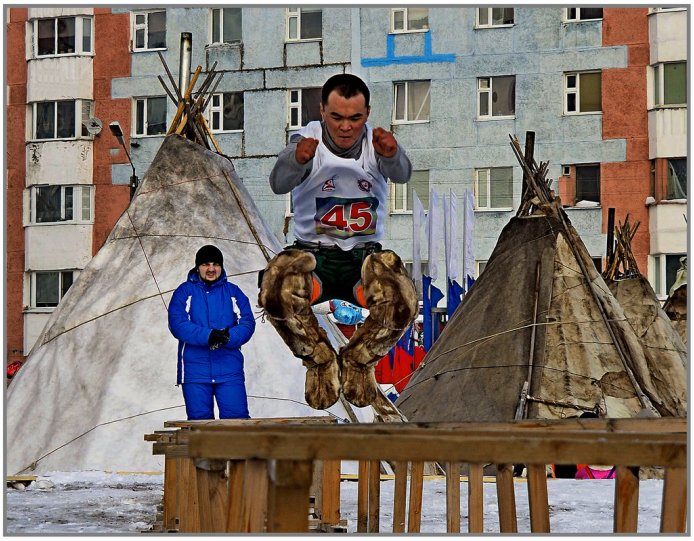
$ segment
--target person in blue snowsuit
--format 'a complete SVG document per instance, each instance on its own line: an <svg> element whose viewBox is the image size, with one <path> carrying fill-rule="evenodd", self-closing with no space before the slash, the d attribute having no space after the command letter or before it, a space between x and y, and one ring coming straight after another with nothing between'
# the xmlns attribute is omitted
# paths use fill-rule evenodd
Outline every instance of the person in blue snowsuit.
<svg viewBox="0 0 694 541"><path fill-rule="evenodd" d="M220 418L249 418L248 404L244 372L244 359L240 349L242 345L249 341L255 329L255 321L248 298L239 287L228 280L223 267L223 256L220 250L212 245L205 245L197 252L194 268L189 271L187 280L174 291L168 310L168 322L171 333L179 340L177 384L182 386L188 420L205 419L214 419L213 398L217 401Z"/></svg>

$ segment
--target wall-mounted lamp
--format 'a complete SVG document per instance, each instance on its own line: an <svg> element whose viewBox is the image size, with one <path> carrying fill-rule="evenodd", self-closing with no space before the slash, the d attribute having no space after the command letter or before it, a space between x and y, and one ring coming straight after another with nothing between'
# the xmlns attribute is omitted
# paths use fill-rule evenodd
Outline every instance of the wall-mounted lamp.
<svg viewBox="0 0 694 541"><path fill-rule="evenodd" d="M118 121L114 121L109 124L109 128L111 132L116 138L125 151L127 157L132 169L132 174L130 178L130 198L132 199L137 188L138 184L138 178L136 175L135 168L128 151L126 147L122 129Z"/></svg>

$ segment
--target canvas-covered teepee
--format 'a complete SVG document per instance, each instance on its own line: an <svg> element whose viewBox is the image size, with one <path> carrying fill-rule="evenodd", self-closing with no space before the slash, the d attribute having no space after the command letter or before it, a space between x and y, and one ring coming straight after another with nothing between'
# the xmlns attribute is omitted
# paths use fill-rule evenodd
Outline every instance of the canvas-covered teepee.
<svg viewBox="0 0 694 541"><path fill-rule="evenodd" d="M637 415L686 416L686 374L681 361L674 362L670 356L656 359L662 365L655 370L653 358L646 355L623 311L595 267L583 243L545 180L547 164L524 158L515 138L513 148L523 168L528 187L518 213L503 230L484 271L467 294L395 403L410 421L507 421L520 418L559 418L577 416L586 411L593 411L604 417L632 417Z"/></svg>
<svg viewBox="0 0 694 541"><path fill-rule="evenodd" d="M257 274L281 247L267 227L229 159L177 135L167 136L128 208L119 219L102 248L81 273L51 317L26 362L7 390L5 467L8 474L90 470L162 471L164 457L152 455L151 445L142 436L162 428L165 420L186 419L181 390L176 384L177 343L167 328L167 307L173 291L194 265L195 252L204 244L214 244L223 251L225 271L256 307L258 293ZM328 415L309 407L303 398L305 369L257 309L257 326L253 338L243 348L251 417L280 417ZM328 411L343 420L354 414L362 420L374 419L371 407L348 412L340 401Z"/></svg>
<svg viewBox="0 0 694 541"><path fill-rule="evenodd" d="M678 362L686 366L687 354L686 346L666 313L647 279L640 272L630 244L639 226L639 221L632 226L627 215L623 224L618 224L614 231L615 247L609 246L606 269L603 276L609 288L623 309L626 317L639 340L651 368L653 379L657 385L664 387L669 386L671 374L661 372Z"/></svg>

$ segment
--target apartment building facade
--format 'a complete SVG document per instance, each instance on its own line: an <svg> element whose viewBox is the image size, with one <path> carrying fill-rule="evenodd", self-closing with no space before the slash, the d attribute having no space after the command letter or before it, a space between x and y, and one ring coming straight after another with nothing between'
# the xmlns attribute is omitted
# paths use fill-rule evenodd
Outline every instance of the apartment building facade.
<svg viewBox="0 0 694 541"><path fill-rule="evenodd" d="M474 255L480 273L502 229L519 206L522 174L509 145L509 134L536 133L535 159L551 162L548 176L597 265L604 258L608 208L616 208L617 220L641 221L633 246L641 271L649 276L658 293L665 296L673 265L687 249L686 221L687 107L686 77L688 16L687 9L548 7L498 8L418 7L209 7L186 8L12 8L7 22L8 40L7 270L6 295L8 362L26 356L54 306L99 247L128 203L130 176L144 176L176 111L157 78L166 74L160 55L177 78L181 31L193 34L192 65L224 72L206 115L221 150L229 156L272 230L283 244L291 242L291 200L271 193L267 180L275 157L298 127L319 117L320 86L330 75L344 71L359 74L372 89L370 123L392 130L411 158L415 172L408 187L392 186L384 245L412 260L412 189L427 208L430 190L445 195L471 190L475 199ZM130 159L106 127L115 120L122 126ZM444 256L429 254L424 245L423 259Z"/></svg>

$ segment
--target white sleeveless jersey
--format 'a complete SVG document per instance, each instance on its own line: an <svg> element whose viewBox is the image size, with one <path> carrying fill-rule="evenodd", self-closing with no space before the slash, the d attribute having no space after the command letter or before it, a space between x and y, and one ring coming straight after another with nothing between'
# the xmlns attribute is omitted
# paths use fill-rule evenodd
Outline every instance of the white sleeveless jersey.
<svg viewBox="0 0 694 541"><path fill-rule="evenodd" d="M320 141L313 159L312 171L303 182L292 190L295 223L294 227L295 237L301 241L337 246L345 251L361 243L379 241L383 235L387 201L387 179L379 172L372 140L372 128L367 125L360 158L356 160L337 157L322 142L321 122L313 121L299 131L302 136L315 138Z"/></svg>

